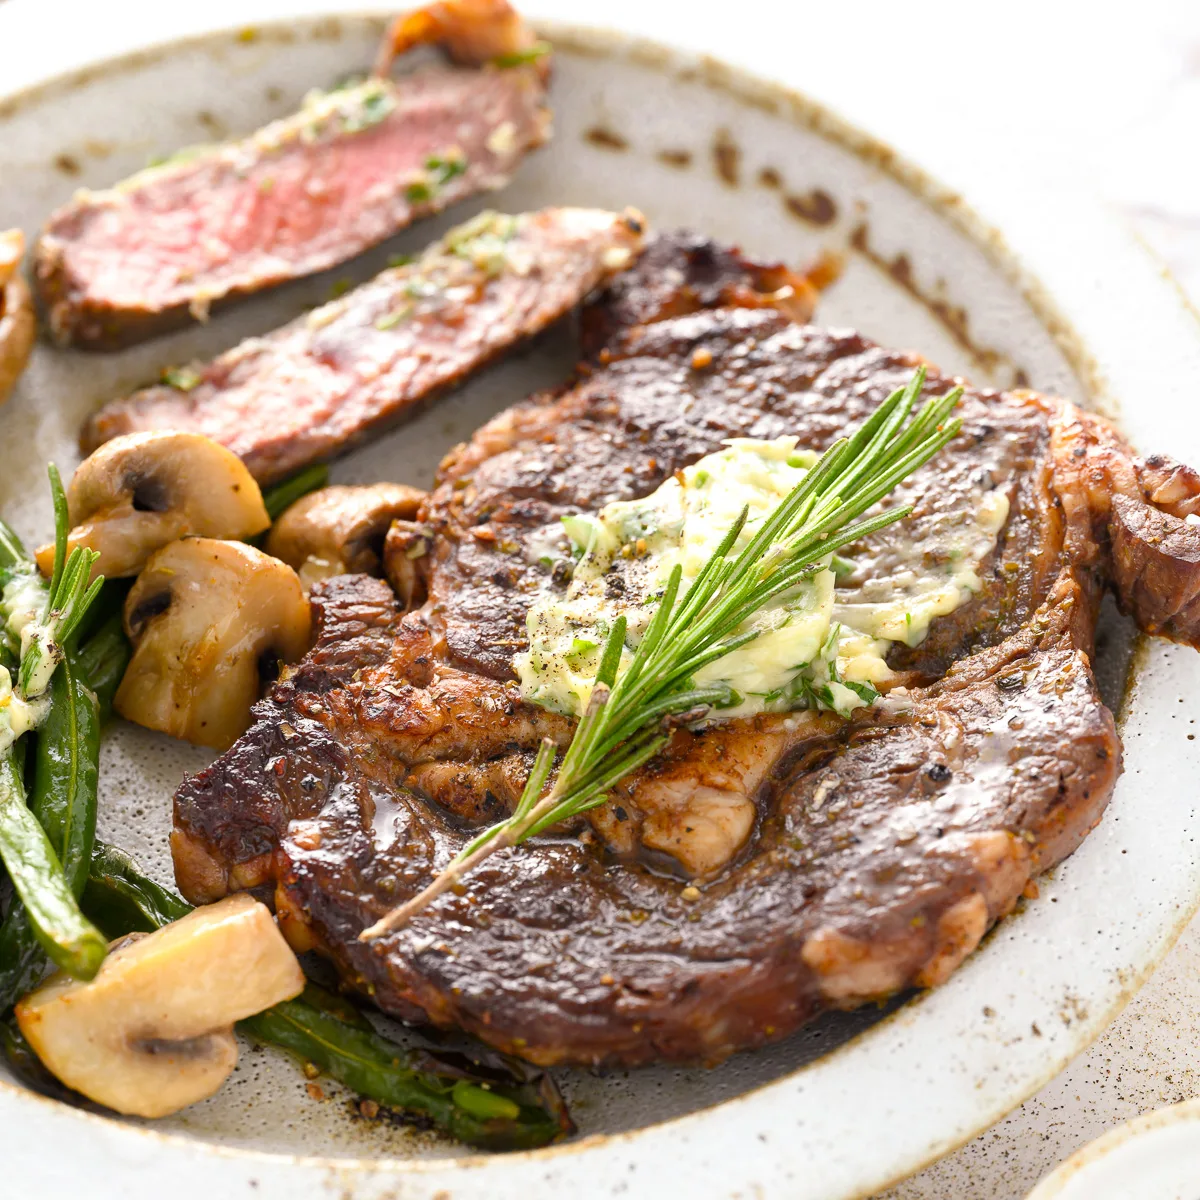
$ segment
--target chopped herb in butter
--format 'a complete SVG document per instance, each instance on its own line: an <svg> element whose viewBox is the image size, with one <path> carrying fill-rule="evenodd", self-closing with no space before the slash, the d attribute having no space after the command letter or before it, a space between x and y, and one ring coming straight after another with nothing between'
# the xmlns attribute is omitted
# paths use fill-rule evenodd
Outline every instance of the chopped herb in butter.
<svg viewBox="0 0 1200 1200"><path fill-rule="evenodd" d="M744 507L750 512L739 543L743 544L809 470L816 455L796 448L794 436L772 440L731 439L724 449L677 473L644 499L611 503L595 514L570 515L561 522L577 560L566 592L555 591L550 579L527 613L529 648L514 660L524 697L554 711L577 716L587 704L601 646L618 614L627 618L626 662L643 635L672 568L679 563L685 591ZM893 642L916 645L926 636L932 617L952 611L982 587L977 571L1007 519L1007 499L994 490L978 496L976 509L946 533L948 543L939 563L929 567L915 551L912 567L895 573L865 602L863 584L844 592L839 581L855 575L857 563L832 555L810 578L758 611L746 626L759 636L695 673L695 686L723 684L732 690L734 703L720 712L720 719L805 708L834 711L844 716L875 701L892 675L885 658Z"/></svg>
<svg viewBox="0 0 1200 1200"><path fill-rule="evenodd" d="M187 392L193 390L203 382L202 376L195 370L189 367L175 367L164 370L161 378L163 383L176 390Z"/></svg>

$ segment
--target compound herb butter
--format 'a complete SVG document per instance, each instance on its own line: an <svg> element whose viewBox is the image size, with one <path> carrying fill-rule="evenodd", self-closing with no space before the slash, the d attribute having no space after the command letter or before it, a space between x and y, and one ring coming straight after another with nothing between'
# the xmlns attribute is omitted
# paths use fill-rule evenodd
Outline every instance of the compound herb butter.
<svg viewBox="0 0 1200 1200"><path fill-rule="evenodd" d="M631 656L648 624L672 567L682 565L682 595L745 507L749 512L736 551L810 469L816 455L797 450L794 436L772 440L730 439L722 450L677 473L646 498L609 503L596 514L562 518L576 560L566 592L546 589L531 606L527 618L529 649L514 658L524 698L556 712L578 716L587 704L605 636L620 613L628 618L625 661ZM973 509L949 531L944 563L926 568L914 552L912 568L891 572L886 580L860 582L852 594L839 596L836 577L854 566L829 555L810 579L771 601L741 627L758 631L757 638L703 668L695 677L696 686L727 685L731 690L731 705L713 715L717 720L805 708L835 711L843 716L874 702L892 675L885 658L893 642L915 646L925 638L932 618L952 612L982 588L979 572L1008 516L1008 500L1000 491L981 492Z"/></svg>

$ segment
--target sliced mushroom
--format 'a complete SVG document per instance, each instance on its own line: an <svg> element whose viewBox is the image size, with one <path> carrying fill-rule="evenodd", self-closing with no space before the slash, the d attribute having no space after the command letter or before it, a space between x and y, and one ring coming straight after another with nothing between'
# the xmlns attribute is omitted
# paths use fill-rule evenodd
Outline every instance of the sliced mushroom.
<svg viewBox="0 0 1200 1200"><path fill-rule="evenodd" d="M300 993L305 981L296 958L264 905L242 892L197 910L154 933L118 941L92 981L82 983L60 972L15 1006L19 1028L47 1068L64 1083L117 1112L147 1117L161 1117L212 1095L235 1068L238 1055L232 1024Z"/></svg>
<svg viewBox="0 0 1200 1200"><path fill-rule="evenodd" d="M384 538L393 519L414 517L427 493L403 484L381 483L370 486L331 486L312 492L289 507L274 524L266 544L267 552L296 568L305 591L321 579L352 572L380 573Z"/></svg>
<svg viewBox="0 0 1200 1200"><path fill-rule="evenodd" d="M110 578L137 575L153 552L172 541L188 535L236 539L251 537L271 524L258 485L238 456L211 439L197 433L161 431L118 436L100 447L77 469L67 491L70 523L69 547L84 546L100 552L96 571ZM47 575L53 566L54 546L40 547L36 561Z"/></svg>
<svg viewBox="0 0 1200 1200"><path fill-rule="evenodd" d="M392 523L385 540L383 554L385 574L406 610L415 607L425 600L425 577L419 566L420 560L429 553L432 545L432 536L428 528L415 522L398 520Z"/></svg>
<svg viewBox="0 0 1200 1200"><path fill-rule="evenodd" d="M152 556L125 600L125 626L135 651L114 699L115 710L131 721L197 744L225 750L250 725L250 707L257 700L264 680L274 678L281 663L297 661L308 648L310 609L295 572L289 566L245 544L204 538L190 538L167 545Z"/></svg>
<svg viewBox="0 0 1200 1200"><path fill-rule="evenodd" d="M24 236L19 229L0 232L0 405L6 401L27 363L36 335L36 317L30 291L19 273L19 266L24 252Z"/></svg>

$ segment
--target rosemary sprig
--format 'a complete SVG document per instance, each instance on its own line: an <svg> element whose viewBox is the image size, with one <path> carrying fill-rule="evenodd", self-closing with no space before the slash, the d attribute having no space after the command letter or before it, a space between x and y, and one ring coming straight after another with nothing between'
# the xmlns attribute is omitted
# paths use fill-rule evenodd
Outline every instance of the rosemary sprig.
<svg viewBox="0 0 1200 1200"><path fill-rule="evenodd" d="M371 940L401 926L491 855L604 803L612 786L662 751L677 726L692 724L731 699L726 686L694 687L694 673L757 637L756 630L739 630L761 607L822 569L833 552L910 514L911 506L897 506L869 516L863 515L957 435L962 422L948 419L963 389L931 399L907 422L924 384L925 368L918 369L907 386L897 390L850 436L833 443L738 552L733 553L749 515L745 508L681 597L682 567L676 563L653 616L625 671L617 677L626 635L626 618L618 617L606 639L590 700L548 792L542 796L557 754L553 741L543 739L514 814L475 837L427 888L361 933L361 940Z"/></svg>

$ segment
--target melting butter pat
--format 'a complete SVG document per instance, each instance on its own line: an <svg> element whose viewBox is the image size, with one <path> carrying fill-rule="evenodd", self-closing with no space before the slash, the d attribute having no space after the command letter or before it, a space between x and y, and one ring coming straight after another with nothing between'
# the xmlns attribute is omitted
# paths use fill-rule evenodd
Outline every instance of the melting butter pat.
<svg viewBox="0 0 1200 1200"><path fill-rule="evenodd" d="M742 547L809 470L817 456L797 449L795 437L770 440L730 439L724 448L677 473L644 499L613 502L596 513L573 515L562 520L576 559L570 583L560 591L549 578L526 614L529 648L514 659L524 698L559 713L578 716L586 706L605 639L619 614L628 620L621 669L625 669L647 627L672 568L681 566L681 596L744 509L749 513L734 552ZM811 708L833 710L845 716L874 701L893 675L885 660L892 643L920 644L934 618L952 612L982 587L978 572L1008 517L1008 499L998 491L981 492L970 518L946 531L947 548L938 565L922 567L923 553L892 567L882 589L840 589L828 555L813 576L766 604L738 631L755 630L756 638L696 672L696 686L724 685L730 692L730 705L712 713L712 719L730 719L762 712Z"/></svg>

